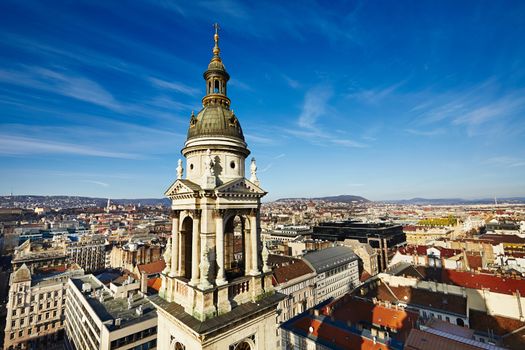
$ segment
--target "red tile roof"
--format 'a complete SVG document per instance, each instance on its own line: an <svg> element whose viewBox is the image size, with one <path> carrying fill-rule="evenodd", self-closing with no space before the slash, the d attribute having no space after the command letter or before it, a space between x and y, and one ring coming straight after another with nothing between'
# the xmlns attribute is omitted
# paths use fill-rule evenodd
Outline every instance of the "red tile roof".
<svg viewBox="0 0 525 350"><path fill-rule="evenodd" d="M405 345L404 350L441 350L445 349L450 350L479 350L480 348L476 346L464 343L451 339L447 338L431 333L416 329L412 329Z"/></svg>
<svg viewBox="0 0 525 350"><path fill-rule="evenodd" d="M490 273L460 271L445 269L411 265L397 274L428 281L434 281L441 283L456 285L462 287L474 289L480 289L484 288L496 293L508 294L512 295L517 289L521 295L525 295L525 279L520 278L507 275L498 276Z"/></svg>
<svg viewBox="0 0 525 350"><path fill-rule="evenodd" d="M309 274L315 271L306 263L300 259L293 259L288 265L280 266L274 269L273 274L274 280L274 284L277 285L282 284L295 279Z"/></svg>
<svg viewBox="0 0 525 350"><path fill-rule="evenodd" d="M148 275L160 273L164 270L166 266L165 262L162 259L151 263L138 265L137 267L140 273L144 272Z"/></svg>
<svg viewBox="0 0 525 350"><path fill-rule="evenodd" d="M484 332L490 329L497 335L501 336L513 331L524 326L525 326L525 322L520 321L515 319L494 315L489 315L484 312L471 309L469 310L470 322L470 328Z"/></svg>
<svg viewBox="0 0 525 350"><path fill-rule="evenodd" d="M472 269L478 269L483 267L482 258L482 256L478 254L467 254L467 259L469 268Z"/></svg>
<svg viewBox="0 0 525 350"><path fill-rule="evenodd" d="M440 250L442 259L443 258L449 258L457 255L461 253L462 252L461 250L445 248L437 248Z"/></svg>
<svg viewBox="0 0 525 350"><path fill-rule="evenodd" d="M498 234L485 234L480 237L480 238L490 240L496 244L503 243L525 244L525 238L522 238L516 235Z"/></svg>
<svg viewBox="0 0 525 350"><path fill-rule="evenodd" d="M462 252L461 250L452 249L440 247L436 247L420 245L408 245L397 250L404 255L410 255L427 256L427 249L434 248L440 251L440 256L444 258L448 258L456 255Z"/></svg>
<svg viewBox="0 0 525 350"><path fill-rule="evenodd" d="M390 350L387 345L377 342L376 344L370 339L358 335L314 318L306 315L293 323L293 328L301 331L344 349L353 350Z"/></svg>
<svg viewBox="0 0 525 350"><path fill-rule="evenodd" d="M148 280L148 288L150 288L156 290L157 292L160 290L162 282L161 278L156 277L158 278L153 278Z"/></svg>
<svg viewBox="0 0 525 350"><path fill-rule="evenodd" d="M517 291L522 295L525 295L525 280L513 278L509 276L498 276L490 274L480 273L475 273L442 269L443 282L456 285L463 287L475 289L488 289L493 292L511 295Z"/></svg>
<svg viewBox="0 0 525 350"><path fill-rule="evenodd" d="M411 328L415 326L420 315L416 312L382 306L370 302L349 297L344 297L328 304L319 310L324 315L334 317L337 321L350 322L355 324L364 322L368 324L373 324L390 328L397 331L399 334L398 340L404 341L408 335Z"/></svg>

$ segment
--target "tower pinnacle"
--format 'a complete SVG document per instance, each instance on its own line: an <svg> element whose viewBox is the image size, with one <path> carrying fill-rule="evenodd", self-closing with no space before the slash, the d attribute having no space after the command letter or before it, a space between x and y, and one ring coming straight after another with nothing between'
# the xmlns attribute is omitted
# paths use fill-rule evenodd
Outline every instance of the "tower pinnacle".
<svg viewBox="0 0 525 350"><path fill-rule="evenodd" d="M219 40L219 36L218 32L220 28L219 24L217 23L216 22L213 26L215 29L214 39L215 45L213 49L214 59L217 58L220 60L219 56L220 50L219 46L218 45Z"/></svg>

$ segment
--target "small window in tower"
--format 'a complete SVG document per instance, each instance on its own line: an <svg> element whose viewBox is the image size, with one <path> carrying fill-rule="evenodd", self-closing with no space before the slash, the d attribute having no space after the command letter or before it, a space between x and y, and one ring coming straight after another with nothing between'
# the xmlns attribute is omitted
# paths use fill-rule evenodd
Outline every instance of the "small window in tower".
<svg viewBox="0 0 525 350"><path fill-rule="evenodd" d="M233 169L235 169L236 164L234 163L236 162L232 161L230 163L230 167Z"/></svg>
<svg viewBox="0 0 525 350"><path fill-rule="evenodd" d="M215 81L214 93L219 93L219 82L220 81L216 80Z"/></svg>
<svg viewBox="0 0 525 350"><path fill-rule="evenodd" d="M193 170L194 166L193 164L190 164L190 170Z"/></svg>

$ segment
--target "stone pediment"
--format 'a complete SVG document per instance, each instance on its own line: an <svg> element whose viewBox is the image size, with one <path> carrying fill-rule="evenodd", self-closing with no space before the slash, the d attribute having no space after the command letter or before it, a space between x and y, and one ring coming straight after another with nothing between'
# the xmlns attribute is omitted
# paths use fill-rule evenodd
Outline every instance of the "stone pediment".
<svg viewBox="0 0 525 350"><path fill-rule="evenodd" d="M258 186L246 179L242 178L240 179L236 179L219 186L215 189L217 196L222 197L230 195L235 196L242 195L260 197L264 196L267 192L262 189Z"/></svg>
<svg viewBox="0 0 525 350"><path fill-rule="evenodd" d="M193 182L189 180L183 179L177 179L169 188L165 193L165 197L166 196L170 198L177 195L182 194L193 194L198 193L201 189L201 187Z"/></svg>

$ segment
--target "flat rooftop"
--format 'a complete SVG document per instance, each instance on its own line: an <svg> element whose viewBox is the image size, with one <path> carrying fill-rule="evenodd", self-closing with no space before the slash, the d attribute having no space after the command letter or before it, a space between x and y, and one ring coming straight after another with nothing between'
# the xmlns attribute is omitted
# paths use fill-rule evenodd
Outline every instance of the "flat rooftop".
<svg viewBox="0 0 525 350"><path fill-rule="evenodd" d="M103 285L97 278L92 275L87 275L82 277L72 279L72 281L77 288L81 292L100 320L106 325L109 330L125 327L148 319L157 317L156 310L154 306L150 303L148 299L138 293L129 298L115 298L108 288ZM83 288L86 284L90 284L91 291L82 292ZM120 319L120 327L115 325L116 319ZM138 309L142 309L142 312L137 312Z"/></svg>

